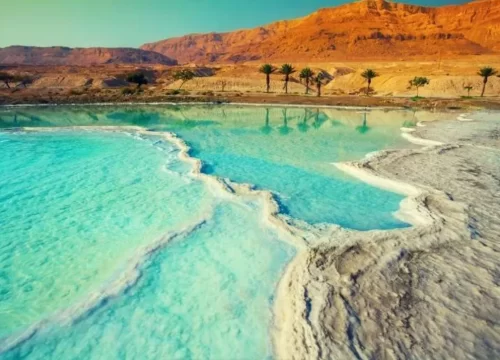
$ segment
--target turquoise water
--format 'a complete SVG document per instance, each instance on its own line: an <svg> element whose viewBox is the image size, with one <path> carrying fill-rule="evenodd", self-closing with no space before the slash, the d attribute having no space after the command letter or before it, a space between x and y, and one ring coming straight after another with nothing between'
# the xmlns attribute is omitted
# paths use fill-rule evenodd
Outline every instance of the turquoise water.
<svg viewBox="0 0 500 360"><path fill-rule="evenodd" d="M276 235L262 227L253 228L260 221L250 209L232 204L225 204L217 207L213 218L185 239L177 241L145 264L139 282L122 296L112 299L103 306L79 319L69 327L58 326L51 328L11 351L4 354L4 358L61 359L75 358L88 359L117 359L124 358L157 359L161 358L178 359L219 359L264 358L272 353L267 328L269 322L275 281L294 252L284 243L280 242Z"/></svg>
<svg viewBox="0 0 500 360"><path fill-rule="evenodd" d="M281 273L295 253L295 248L267 223L262 200L225 194L190 175L190 166L178 160L178 149L160 136L141 136L130 130L119 132L74 129L51 132L0 132L0 227L0 337L5 345L27 329L35 329L28 338L0 354L1 359L32 358L36 359L169 358L255 359L272 357L270 338L274 292ZM202 159L204 172L272 191L280 202L284 213L313 224L327 222L359 230L384 229L408 226L391 216L401 200L400 196L370 187L338 172L331 162L357 159L369 152L389 147L405 146L399 135L400 122L407 121L405 112L395 122L384 122L385 113L366 114L347 111L304 109L204 107L114 108L33 108L0 110L0 127L7 128L20 126L49 127L84 125L137 125L151 129L174 131L192 147L191 155Z"/></svg>
<svg viewBox="0 0 500 360"><path fill-rule="evenodd" d="M109 278L117 266L132 256L136 249L178 228L190 219L199 217L210 209L211 203L207 192L201 184L166 171L169 166L177 161L173 147L165 142L163 147L152 147L153 141L140 141L124 134L75 132L63 133L5 134L0 137L3 155L0 159L0 221L2 232L0 259L1 278L0 307L0 335L33 323L45 315L79 298L95 285ZM192 200L185 202L186 196Z"/></svg>
<svg viewBox="0 0 500 360"><path fill-rule="evenodd" d="M332 223L356 230L385 229L408 226L393 217L392 213L397 210L402 197L396 194L377 190L361 182L345 176L331 164L335 162L362 158L365 154L384 148L387 144L398 145L399 127L378 125L372 128L363 125L365 114L356 114L361 124L356 126L330 118L324 113L307 109L272 109L256 111L258 115L264 117L264 122L260 119L225 121L210 125L205 121L171 122L157 128L175 132L192 147L191 155L204 161L203 171L241 183L250 183L261 189L271 190L277 195L282 207L282 212L311 223Z"/></svg>

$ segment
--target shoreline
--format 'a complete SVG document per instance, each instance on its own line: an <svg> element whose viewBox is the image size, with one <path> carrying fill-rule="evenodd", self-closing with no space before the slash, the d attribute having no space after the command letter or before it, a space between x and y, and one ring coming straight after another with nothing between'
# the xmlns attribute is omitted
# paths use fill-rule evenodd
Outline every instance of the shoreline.
<svg viewBox="0 0 500 360"><path fill-rule="evenodd" d="M142 106L212 106L259 107L282 108L284 107L291 108L307 108L330 109L355 109L363 111L368 111L376 109L381 110L410 110L406 107L388 106L352 106L348 105L344 106L336 105L321 105L294 103L260 103L230 102L224 103L207 101L205 102L141 102L91 103L43 104L14 104L0 105L0 109L21 108L25 107L29 108L36 107L48 108L77 107L98 107L127 106L131 107Z"/></svg>
<svg viewBox="0 0 500 360"><path fill-rule="evenodd" d="M380 152L356 162L343 163L342 169L362 180L385 189L394 187L401 192L410 194L406 207L417 220L423 213L425 221L409 229L365 232L339 232L330 237L331 241L314 247L301 259L296 259L279 285L281 320L287 322L277 335L279 344L278 358L378 358L387 359L437 356L447 358L496 358L500 353L500 328L496 322L500 317L497 301L499 293L495 278L486 274L497 266L500 216L495 194L500 188L498 177L499 169L490 164L492 154L485 154L486 150L497 151L500 143L490 149L480 145L482 137L491 134L487 129L463 140L464 134L473 134L474 124L465 127L462 114L456 119L432 123L430 134L439 134L445 128L456 128L453 140L438 144L424 143L422 148ZM471 182L466 184L460 181L464 167ZM423 139L417 129L414 139ZM432 167L430 172L423 170Z"/></svg>
<svg viewBox="0 0 500 360"><path fill-rule="evenodd" d="M311 275L308 270L310 263L308 252L314 251L314 246L297 254L288 265L278 284L276 302L274 308L279 323L273 336L273 340L276 345L277 358L301 359L306 358L321 358L324 354L322 349L329 340L319 338L314 330L314 325L307 319L310 315L300 316L311 312L312 304L307 305L302 311L297 311L298 308L303 307L299 300L300 289L304 288L306 296L307 292L306 284L311 282ZM333 231L330 235L330 239L333 246L349 243L351 237L368 237L374 233L386 233L388 237L395 233L403 234L435 225L435 215L425 205L424 200L430 190L406 182L394 180L384 176L373 169L368 170L363 164L367 162L377 162L377 158L384 157L386 153L396 152L400 150L383 150L372 153L366 154L364 158L356 161L332 163L339 170L371 186L384 190L400 194L405 196L394 216L399 219L412 225L410 229L397 229L361 231L339 228L340 232ZM443 144L431 140L409 135L414 129L401 128L401 136L410 143L426 147L431 147ZM332 356L343 358L347 354L337 353L331 353L327 358ZM353 350L355 358L362 358L358 352ZM307 303L312 302L313 298L304 299ZM326 296L325 289L321 289L322 295ZM294 306L286 306L292 301ZM342 239L334 239L337 235Z"/></svg>
<svg viewBox="0 0 500 360"><path fill-rule="evenodd" d="M27 93L14 93L0 92L0 107L29 106L62 106L67 105L78 106L104 106L117 105L121 106L142 105L206 105L219 105L223 104L230 105L294 106L329 107L389 108L449 110L487 109L500 110L500 97L468 98L420 98L416 100L410 97L396 97L345 95L328 95L320 97L291 94L241 93L219 92L212 95L146 95L122 96L115 88L112 94L106 95L97 94L92 97L86 97L62 95L48 95L36 90L29 89Z"/></svg>

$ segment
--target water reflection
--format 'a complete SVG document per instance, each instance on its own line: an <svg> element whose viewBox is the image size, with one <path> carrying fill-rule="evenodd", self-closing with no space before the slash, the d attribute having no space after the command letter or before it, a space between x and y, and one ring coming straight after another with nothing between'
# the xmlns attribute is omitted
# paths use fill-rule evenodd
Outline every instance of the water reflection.
<svg viewBox="0 0 500 360"><path fill-rule="evenodd" d="M241 128L253 128L265 135L277 134L299 136L312 130L329 131L333 128L342 128L362 134L384 131L389 127L399 128L405 124L414 126L415 122L450 117L445 113L434 113L423 111L394 110L390 111L374 109L361 115L358 111L345 109L282 107L229 106L213 105L166 105L144 106L120 106L67 106L39 108L0 108L0 127L21 127L76 126L80 125L107 126L133 125L156 129L176 128L180 126L190 128L214 126Z"/></svg>
<svg viewBox="0 0 500 360"><path fill-rule="evenodd" d="M160 114L156 112L152 112L145 110L129 109L125 109L127 110L113 112L106 115L107 119L118 121L122 121L126 120L127 123L140 126L147 126L151 124L158 123L160 118Z"/></svg>
<svg viewBox="0 0 500 360"><path fill-rule="evenodd" d="M308 123L308 120L311 118L310 109L305 108L304 111L304 115L302 121L298 123L297 127L299 131L300 131L304 133L308 131L310 127Z"/></svg>
<svg viewBox="0 0 500 360"><path fill-rule="evenodd" d="M370 129L367 124L367 114L368 113L364 112L363 117L363 122L361 126L357 126L356 129L360 134L364 134L368 132Z"/></svg>
<svg viewBox="0 0 500 360"><path fill-rule="evenodd" d="M280 128L279 126L279 131L281 135L288 135L292 130L288 125L287 108L283 108L285 109L282 109L283 119L283 124Z"/></svg>
<svg viewBox="0 0 500 360"><path fill-rule="evenodd" d="M323 124L328 118L328 117L324 115L326 114L320 113L319 109L316 109L316 113L315 113L313 126L316 130L320 129Z"/></svg>
<svg viewBox="0 0 500 360"><path fill-rule="evenodd" d="M269 123L270 123L269 107L264 110L266 111L265 120L265 124L262 128L261 126L261 132L266 135L272 132L272 128Z"/></svg>

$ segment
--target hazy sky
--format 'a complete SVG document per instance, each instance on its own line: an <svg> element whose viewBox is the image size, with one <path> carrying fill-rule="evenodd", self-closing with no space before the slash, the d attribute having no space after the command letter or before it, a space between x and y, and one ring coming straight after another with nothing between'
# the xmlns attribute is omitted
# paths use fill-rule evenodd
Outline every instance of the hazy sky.
<svg viewBox="0 0 500 360"><path fill-rule="evenodd" d="M80 46L105 46L114 47L125 46L136 47L144 43L195 32L225 31L261 25L277 20L303 16L319 8L333 6L348 2L348 0L0 0L0 47L11 45L32 45L41 46L62 45L75 47ZM468 2L465 0L408 0L404 2L433 6Z"/></svg>

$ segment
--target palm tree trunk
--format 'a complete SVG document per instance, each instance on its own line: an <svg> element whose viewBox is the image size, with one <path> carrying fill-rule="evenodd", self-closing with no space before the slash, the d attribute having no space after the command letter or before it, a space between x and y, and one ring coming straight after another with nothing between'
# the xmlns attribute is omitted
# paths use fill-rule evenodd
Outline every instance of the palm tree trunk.
<svg viewBox="0 0 500 360"><path fill-rule="evenodd" d="M306 89L305 94L307 95L309 92L309 78L306 78Z"/></svg>
<svg viewBox="0 0 500 360"><path fill-rule="evenodd" d="M269 93L270 89L270 74L266 74L266 92Z"/></svg>
<svg viewBox="0 0 500 360"><path fill-rule="evenodd" d="M286 75L285 80L285 93L288 94L288 85L289 77L290 76Z"/></svg>
<svg viewBox="0 0 500 360"><path fill-rule="evenodd" d="M483 82L483 86L482 90L481 97L484 97L485 90L488 79L485 77Z"/></svg>
<svg viewBox="0 0 500 360"><path fill-rule="evenodd" d="M318 83L317 86L317 96L320 97L321 95L321 83Z"/></svg>
<svg viewBox="0 0 500 360"><path fill-rule="evenodd" d="M419 96L419 88L417 85L417 99Z"/></svg>
<svg viewBox="0 0 500 360"><path fill-rule="evenodd" d="M368 79L368 84L366 92L367 97L369 95L371 80L372 79Z"/></svg>

